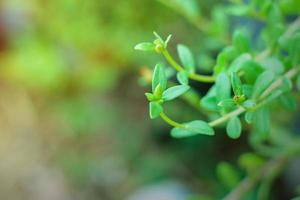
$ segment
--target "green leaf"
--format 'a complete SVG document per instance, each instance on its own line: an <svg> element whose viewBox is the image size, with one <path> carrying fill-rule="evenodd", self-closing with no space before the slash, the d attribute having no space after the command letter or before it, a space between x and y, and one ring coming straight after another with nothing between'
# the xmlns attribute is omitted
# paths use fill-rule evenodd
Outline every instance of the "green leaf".
<svg viewBox="0 0 300 200"><path fill-rule="evenodd" d="M184 93L190 89L191 88L187 85L178 85L167 89L167 90L164 91L162 96L163 100L168 101L172 100L176 98Z"/></svg>
<svg viewBox="0 0 300 200"><path fill-rule="evenodd" d="M279 75L283 73L284 71L284 67L282 63L278 58L274 57L269 57L265 59L261 62L261 66L266 70L269 70L274 72L275 74Z"/></svg>
<svg viewBox="0 0 300 200"><path fill-rule="evenodd" d="M199 5L197 0L176 0L171 2L174 2L169 4L173 4L175 3L177 8L180 9L180 12L183 12L191 18L196 19L199 17L200 13Z"/></svg>
<svg viewBox="0 0 300 200"><path fill-rule="evenodd" d="M163 92L166 89L167 81L166 75L163 67L161 64L157 64L155 67L152 78L152 92L154 92L158 84L160 84L160 86Z"/></svg>
<svg viewBox="0 0 300 200"><path fill-rule="evenodd" d="M240 70L243 71L243 75L245 82L249 83L250 84L254 84L254 81L255 83L257 77L263 72L263 69L260 64L253 60L249 60L244 62L243 62L240 67Z"/></svg>
<svg viewBox="0 0 300 200"><path fill-rule="evenodd" d="M169 35L164 43L165 43L165 48L167 48L168 44L172 37L172 35Z"/></svg>
<svg viewBox="0 0 300 200"><path fill-rule="evenodd" d="M242 54L238 57L235 59L234 60L230 65L229 70L229 72L237 72L243 67L244 63L245 63L253 58L252 57L249 53L245 53L243 54Z"/></svg>
<svg viewBox="0 0 300 200"><path fill-rule="evenodd" d="M193 73L195 70L195 62L192 54L188 47L184 46L186 45L179 44L177 47L178 52L180 60L184 67L188 72Z"/></svg>
<svg viewBox="0 0 300 200"><path fill-rule="evenodd" d="M281 90L275 90L275 91L270 94L270 95L266 97L262 103L265 105L270 103L274 100L278 98L279 96L283 94L283 91Z"/></svg>
<svg viewBox="0 0 300 200"><path fill-rule="evenodd" d="M162 90L161 86L159 85L161 84L158 84L153 93L155 99L157 100L161 100L163 91Z"/></svg>
<svg viewBox="0 0 300 200"><path fill-rule="evenodd" d="M249 6L241 4L239 5L235 5L226 7L226 13L228 13L230 15L239 16L243 16L247 14L250 10Z"/></svg>
<svg viewBox="0 0 300 200"><path fill-rule="evenodd" d="M288 92L292 90L293 86L291 79L285 76L284 76L282 81L281 90L284 92Z"/></svg>
<svg viewBox="0 0 300 200"><path fill-rule="evenodd" d="M215 86L216 84L216 89L217 99L219 102L225 99L229 99L231 95L231 84L228 75L226 73L222 72L217 76Z"/></svg>
<svg viewBox="0 0 300 200"><path fill-rule="evenodd" d="M218 101L217 103L216 92L216 87L214 86L212 86L207 93L201 100L200 103L201 107L202 107L208 110L214 111L218 111L219 109L217 105Z"/></svg>
<svg viewBox="0 0 300 200"><path fill-rule="evenodd" d="M217 174L218 178L228 189L232 189L236 187L239 184L240 180L240 176L237 170L230 164L226 162L222 162L218 164L217 169Z"/></svg>
<svg viewBox="0 0 300 200"><path fill-rule="evenodd" d="M201 134L206 135L210 135L210 136L214 135L214 130L205 122L200 120L196 120L191 122L185 123L185 127L183 128L173 128L171 132L171 136L177 138L181 138L188 137Z"/></svg>
<svg viewBox="0 0 300 200"><path fill-rule="evenodd" d="M212 127L206 122L200 120L196 120L194 121L190 121L192 122L185 123L186 127L187 130L198 133L199 134L210 135L214 135L214 131Z"/></svg>
<svg viewBox="0 0 300 200"><path fill-rule="evenodd" d="M240 156L238 161L240 168L246 170L248 174L255 173L265 162L265 160L260 156L256 154L252 153L245 153Z"/></svg>
<svg viewBox="0 0 300 200"><path fill-rule="evenodd" d="M240 53L243 53L249 51L250 44L249 39L245 31L243 31L239 29L238 29L234 32L233 39L233 44Z"/></svg>
<svg viewBox="0 0 300 200"><path fill-rule="evenodd" d="M242 130L242 126L239 118L237 117L232 117L227 124L226 130L227 132L227 134L230 138L235 139L239 138L241 134Z"/></svg>
<svg viewBox="0 0 300 200"><path fill-rule="evenodd" d="M135 50L146 51L155 51L155 45L153 43L147 42L143 42L145 43L140 43L135 46L134 48Z"/></svg>
<svg viewBox="0 0 300 200"><path fill-rule="evenodd" d="M288 109L292 111L296 111L297 109L297 103L296 101L292 96L288 95L284 95L280 97L280 101L283 106Z"/></svg>
<svg viewBox="0 0 300 200"><path fill-rule="evenodd" d="M150 117L151 119L155 119L155 118L159 117L160 113L163 112L163 107L157 102L150 102L149 105L149 111Z"/></svg>
<svg viewBox="0 0 300 200"><path fill-rule="evenodd" d="M200 103L201 107L202 107L208 110L214 111L218 111L218 108L216 96L206 96L202 98Z"/></svg>
<svg viewBox="0 0 300 200"><path fill-rule="evenodd" d="M188 130L184 128L173 128L171 131L171 136L175 138L180 138L189 137L199 134Z"/></svg>
<svg viewBox="0 0 300 200"><path fill-rule="evenodd" d="M233 99L225 99L221 101L218 103L218 107L219 106L226 109L226 110L228 109L232 109L236 107L236 104Z"/></svg>
<svg viewBox="0 0 300 200"><path fill-rule="evenodd" d="M231 75L231 83L234 93L234 94L239 96L243 94L242 85L242 83L239 77L236 72L232 72Z"/></svg>
<svg viewBox="0 0 300 200"><path fill-rule="evenodd" d="M254 97L252 98L257 98L268 86L272 83L275 77L274 72L268 70L259 75L254 85L253 92L252 96Z"/></svg>
<svg viewBox="0 0 300 200"><path fill-rule="evenodd" d="M300 34L299 32L293 36L292 39L292 40L289 50L291 58L291 59L293 66L297 66L300 62L300 58L299 54L300 50Z"/></svg>
<svg viewBox="0 0 300 200"><path fill-rule="evenodd" d="M253 109L256 105L256 102L253 100L250 99L248 100L243 103L243 107L244 107L248 110L249 110Z"/></svg>
<svg viewBox="0 0 300 200"><path fill-rule="evenodd" d="M188 85L188 74L184 71L180 71L182 72L178 72L177 75L177 79L180 84L184 85Z"/></svg>
<svg viewBox="0 0 300 200"><path fill-rule="evenodd" d="M145 93L146 98L147 96L148 101L154 101L155 99L154 95L151 93Z"/></svg>
<svg viewBox="0 0 300 200"><path fill-rule="evenodd" d="M253 86L248 84L244 84L242 87L243 93L246 97L247 98L251 98L253 91Z"/></svg>
<svg viewBox="0 0 300 200"><path fill-rule="evenodd" d="M300 74L298 74L296 80L296 86L299 91L300 91Z"/></svg>
<svg viewBox="0 0 300 200"><path fill-rule="evenodd" d="M155 37L159 40L160 43L164 44L164 40L162 38L158 33L154 31L153 33Z"/></svg>
<svg viewBox="0 0 300 200"><path fill-rule="evenodd" d="M229 46L225 48L218 54L217 59L216 66L214 68L214 75L216 76L223 71L228 67L230 61L234 59L237 55L237 51L236 50L233 46Z"/></svg>
<svg viewBox="0 0 300 200"><path fill-rule="evenodd" d="M245 116L245 120L248 124L252 124L253 120L254 114L253 112L246 112Z"/></svg>
<svg viewBox="0 0 300 200"><path fill-rule="evenodd" d="M253 121L257 136L259 136L260 139L265 139L267 136L269 132L270 128L270 118L269 109L265 106L255 112L254 116Z"/></svg>

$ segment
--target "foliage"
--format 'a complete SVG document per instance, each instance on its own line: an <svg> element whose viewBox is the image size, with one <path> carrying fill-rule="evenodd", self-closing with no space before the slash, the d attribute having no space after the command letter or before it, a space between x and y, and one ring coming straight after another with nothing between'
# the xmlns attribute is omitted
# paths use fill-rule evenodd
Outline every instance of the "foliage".
<svg viewBox="0 0 300 200"><path fill-rule="evenodd" d="M270 187L273 181L279 175L286 163L300 153L300 137L293 134L293 130L288 127L294 122L290 121L283 123L275 121L273 116L278 110L291 109L289 115L293 117L297 107L296 98L298 98L300 61L300 29L299 4L298 0L284 1L274 1L268 0L258 1L254 0L247 2L237 0L227 4L218 4L212 9L211 18L207 19L197 10L196 1L175 1L174 10L177 4L181 6L181 13L191 22L205 34L203 45L206 51L201 55L194 56L193 51L183 44L177 44L179 62L169 53L170 35L165 39L154 31L155 41L142 43L135 46L136 50L148 51L162 55L169 64L156 64L152 77L152 93L146 93L150 106L150 118L160 117L172 127L171 136L178 138L190 137L197 135L207 135L212 136L219 133L220 128L225 128L230 139L238 139L249 131L248 140L255 152L241 155L240 162L248 177L239 184L237 183L240 179L234 169L226 163L221 163L218 169L218 173L221 178L233 190L223 199L243 199L254 194L255 199L268 199ZM195 106L195 112L199 111L207 117L182 123L177 122L167 115L164 107L167 102L188 93L195 87L193 82L200 82L211 86L208 91ZM289 133L283 136L287 138L292 138L289 142L279 146L274 142L273 126L280 126L285 129L289 129ZM166 71L170 68L176 71L177 85L171 84L173 78L166 76ZM214 45L209 48L205 48L205 43L211 43L215 41ZM205 58L212 61L208 66L201 58ZM240 21L239 25L235 25L234 21ZM230 31L227 27L234 27Z"/></svg>

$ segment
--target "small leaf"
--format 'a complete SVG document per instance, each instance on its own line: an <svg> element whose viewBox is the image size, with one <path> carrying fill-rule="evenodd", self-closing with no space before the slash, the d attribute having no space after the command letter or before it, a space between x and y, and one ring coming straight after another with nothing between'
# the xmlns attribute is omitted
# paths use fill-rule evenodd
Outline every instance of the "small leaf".
<svg viewBox="0 0 300 200"><path fill-rule="evenodd" d="M298 90L300 91L300 74L298 74L296 81L296 85Z"/></svg>
<svg viewBox="0 0 300 200"><path fill-rule="evenodd" d="M234 93L234 94L239 96L243 94L242 85L242 83L239 77L236 72L232 72L231 75L231 83Z"/></svg>
<svg viewBox="0 0 300 200"><path fill-rule="evenodd" d="M282 63L278 58L274 57L269 57L267 58L261 62L261 66L266 70L270 70L274 72L276 73L274 74L278 74L278 75L283 73L284 71L284 67Z"/></svg>
<svg viewBox="0 0 300 200"><path fill-rule="evenodd" d="M189 130L182 128L173 128L171 131L171 136L175 138L180 138L189 137L193 136L198 134L197 133L189 131Z"/></svg>
<svg viewBox="0 0 300 200"><path fill-rule="evenodd" d="M156 100L160 100L162 98L162 94L163 92L161 87L160 84L158 84L153 93L154 97Z"/></svg>
<svg viewBox="0 0 300 200"><path fill-rule="evenodd" d="M242 169L246 170L248 174L255 173L265 162L265 160L260 156L256 154L252 153L245 153L240 156L238 161L239 165Z"/></svg>
<svg viewBox="0 0 300 200"><path fill-rule="evenodd" d="M166 89L167 81L166 75L163 67L161 64L157 64L155 67L152 78L152 92L154 92L158 84L160 84L160 86L163 92Z"/></svg>
<svg viewBox="0 0 300 200"><path fill-rule="evenodd" d="M135 50L146 51L155 51L155 45L153 43L147 42L143 42L145 43L140 43L135 46L134 48Z"/></svg>
<svg viewBox="0 0 300 200"><path fill-rule="evenodd" d="M163 97L162 95L163 100L168 101L172 100L176 98L184 93L189 90L190 87L187 85L178 85L167 89L167 90L163 92Z"/></svg>
<svg viewBox="0 0 300 200"><path fill-rule="evenodd" d="M234 32L233 39L233 44L239 52L243 53L249 51L250 44L249 39L245 32L246 31L240 31L242 30L238 29Z"/></svg>
<svg viewBox="0 0 300 200"><path fill-rule="evenodd" d="M281 104L286 108L292 111L298 110L297 109L297 104L296 100L289 95L283 95L285 96L281 96L280 99Z"/></svg>
<svg viewBox="0 0 300 200"><path fill-rule="evenodd" d="M212 86L207 93L201 100L200 103L201 107L202 107L208 110L214 111L218 111L219 109L217 105L218 101L217 103L216 92L216 87L214 86Z"/></svg>
<svg viewBox="0 0 300 200"><path fill-rule="evenodd" d="M173 128L171 132L171 136L177 138L181 138L188 137L200 134L206 135L210 135L210 136L214 135L214 130L206 122L199 120L198 120L186 123L184 128Z"/></svg>
<svg viewBox="0 0 300 200"><path fill-rule="evenodd" d="M253 121L257 135L260 139L265 139L267 136L269 132L270 128L270 116L268 107L265 106L260 109L256 110L254 116Z"/></svg>
<svg viewBox="0 0 300 200"><path fill-rule="evenodd" d="M212 127L206 122L199 120L194 120L196 121L192 121L185 124L186 125L186 129L190 131L195 132L199 134L210 135L214 135L214 131Z"/></svg>
<svg viewBox="0 0 300 200"><path fill-rule="evenodd" d="M146 98L147 96L148 101L154 101L155 99L154 95L151 93L145 93Z"/></svg>
<svg viewBox="0 0 300 200"><path fill-rule="evenodd" d="M239 138L241 134L242 130L242 128L241 123L238 117L232 117L229 121L226 128L227 134L230 138L235 139Z"/></svg>
<svg viewBox="0 0 300 200"><path fill-rule="evenodd" d="M184 71L180 71L182 72L178 72L177 75L177 79L180 84L184 85L188 85L188 74Z"/></svg>
<svg viewBox="0 0 300 200"><path fill-rule="evenodd" d="M251 98L253 91L253 86L252 85L244 84L242 87L243 93L246 97L247 98Z"/></svg>
<svg viewBox="0 0 300 200"><path fill-rule="evenodd" d="M240 181L240 176L237 170L230 164L226 162L222 162L218 164L217 169L217 174L218 178L228 189L232 189L237 186Z"/></svg>
<svg viewBox="0 0 300 200"><path fill-rule="evenodd" d="M167 48L168 44L172 37L172 35L169 35L166 40L165 43L165 48Z"/></svg>
<svg viewBox="0 0 300 200"><path fill-rule="evenodd" d="M241 16L246 15L249 11L250 10L249 6L241 4L239 5L228 6L226 9L226 13L230 14L228 15Z"/></svg>
<svg viewBox="0 0 300 200"><path fill-rule="evenodd" d="M243 107L244 107L248 110L249 110L253 109L256 105L256 102L255 101L250 99L251 100L248 100L243 103Z"/></svg>
<svg viewBox="0 0 300 200"><path fill-rule="evenodd" d="M265 105L270 103L274 100L278 98L279 96L283 94L283 91L281 90L277 90L273 92L272 92L269 96L264 99L263 104Z"/></svg>
<svg viewBox="0 0 300 200"><path fill-rule="evenodd" d="M284 92L288 92L292 90L293 86L291 79L285 76L284 76L282 81L281 90Z"/></svg>
<svg viewBox="0 0 300 200"><path fill-rule="evenodd" d="M221 101L218 103L218 107L219 106L226 109L231 109L236 107L236 104L233 99L225 99Z"/></svg>
<svg viewBox="0 0 300 200"><path fill-rule="evenodd" d="M164 44L164 40L162 38L158 33L154 31L153 33L156 38L160 41L160 43Z"/></svg>
<svg viewBox="0 0 300 200"><path fill-rule="evenodd" d="M253 112L247 112L245 115L245 120L248 124L252 124L253 120L254 114Z"/></svg>
<svg viewBox="0 0 300 200"><path fill-rule="evenodd" d="M292 62L293 66L297 66L300 62L300 58L299 54L300 48L300 33L298 32L292 37L292 41L289 49L290 55Z"/></svg>
<svg viewBox="0 0 300 200"><path fill-rule="evenodd" d="M184 67L188 72L193 73L195 70L195 62L192 54L188 47L184 46L186 45L179 44L177 47L178 52L180 60Z"/></svg>
<svg viewBox="0 0 300 200"><path fill-rule="evenodd" d="M216 90L217 98L219 102L225 99L229 99L231 95L231 84L229 78L227 74L223 72L224 73L220 73L217 77L215 85L216 85Z"/></svg>
<svg viewBox="0 0 300 200"><path fill-rule="evenodd" d="M236 50L233 46L229 46L225 48L218 54L217 59L216 66L214 68L214 75L216 76L223 71L228 67L230 61L234 59L237 55L237 51Z"/></svg>
<svg viewBox="0 0 300 200"><path fill-rule="evenodd" d="M254 84L254 81L255 83L257 77L263 72L263 70L260 64L253 60L250 60L243 62L240 67L240 71L241 69L243 72L243 77L246 83L247 82L249 84Z"/></svg>
<svg viewBox="0 0 300 200"><path fill-rule="evenodd" d="M253 95L252 93L253 98L257 98L273 81L275 77L274 72L267 70L258 76L257 80L255 82L253 90Z"/></svg>
<svg viewBox="0 0 300 200"><path fill-rule="evenodd" d="M150 118L153 119L157 118L160 114L162 111L163 113L163 107L157 102L150 102L149 104L149 108Z"/></svg>
<svg viewBox="0 0 300 200"><path fill-rule="evenodd" d="M235 59L230 65L229 70L229 72L237 72L243 67L244 63L245 63L251 60L252 58L252 56L248 53L244 53L242 54L236 58Z"/></svg>

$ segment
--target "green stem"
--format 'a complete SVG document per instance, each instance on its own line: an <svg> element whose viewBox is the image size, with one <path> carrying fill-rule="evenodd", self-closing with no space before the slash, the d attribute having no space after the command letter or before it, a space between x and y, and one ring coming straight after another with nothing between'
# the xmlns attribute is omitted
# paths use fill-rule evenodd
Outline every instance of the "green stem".
<svg viewBox="0 0 300 200"><path fill-rule="evenodd" d="M179 65L173 58L167 50L165 50L162 52L166 59L171 65L172 67L176 69L176 70L180 72L185 70L184 69L184 68Z"/></svg>
<svg viewBox="0 0 300 200"><path fill-rule="evenodd" d="M287 147L287 149L282 153L276 157L272 159L263 166L254 174L250 177L245 178L244 180L240 182L240 184L225 197L224 196L223 200L238 200L243 199L244 195L250 191L259 181L266 178L270 178L272 176L277 176L279 172L283 170L286 165L287 162L292 159L298 155L299 155L300 151L299 141L297 140Z"/></svg>
<svg viewBox="0 0 300 200"><path fill-rule="evenodd" d="M213 83L215 80L216 79L212 76L201 75L193 73L189 73L188 75L190 79L201 82L209 83ZM175 61L168 51L168 50L165 49L162 53L166 59L174 69L180 72L183 71L185 71L185 69Z"/></svg>
<svg viewBox="0 0 300 200"><path fill-rule="evenodd" d="M245 112L246 110L245 108L241 107L239 107L239 108L217 119L209 123L210 126L214 127L219 125L225 122L231 118L232 117L237 116ZM276 89L281 86L282 82L283 84L283 79L278 79L278 80L274 82L260 95L258 99L260 100L263 99L269 95ZM288 78L292 78L296 76L298 72L298 71L297 67L290 69L284 76Z"/></svg>
<svg viewBox="0 0 300 200"><path fill-rule="evenodd" d="M182 124L175 121L171 119L163 112L161 113L160 114L161 118L167 123L172 126L178 128L183 128L186 126Z"/></svg>

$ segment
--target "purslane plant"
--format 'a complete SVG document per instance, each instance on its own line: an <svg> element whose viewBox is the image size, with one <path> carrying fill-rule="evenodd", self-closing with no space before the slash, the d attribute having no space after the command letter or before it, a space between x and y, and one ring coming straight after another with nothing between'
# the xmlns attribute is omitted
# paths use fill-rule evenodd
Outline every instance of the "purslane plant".
<svg viewBox="0 0 300 200"><path fill-rule="evenodd" d="M156 64L152 76L152 93L145 93L149 103L149 111L151 120L159 117L172 126L171 135L176 138L188 137L200 134L212 136L216 134L215 127L224 126L229 137L237 140L241 135L244 129L250 130L249 142L256 152L252 153L242 154L239 160L240 167L247 171L247 177L239 183L233 182L240 180L229 163L221 163L217 168L217 172L221 180L232 190L224 199L230 200L243 198L252 188L259 183L257 191L257 199L268 199L268 195L272 182L280 173L287 162L300 153L300 139L290 134L284 136L291 142L284 142L274 136L274 131L271 126L271 109L275 104L294 111L297 107L297 103L293 96L300 90L300 18L297 18L299 14L295 8L299 3L295 0L288 1L290 2L265 0L261 1L253 0L246 3L242 1L232 1L232 4L224 5L213 8L213 14L211 22L194 12L193 17L189 14L196 1L190 0L184 2L183 9L186 5L188 10L180 10L180 14L187 17L189 21L206 34L207 38L215 40L217 36L224 46L220 50L215 60L215 64L211 69L211 75L201 74L191 50L186 46L181 44L177 45L178 57L181 62L177 62L168 50L168 44L172 38L170 34L166 40L154 32L155 42L144 42L135 46L136 50L155 52L162 55L169 65ZM182 123L176 121L167 115L163 107L164 103L176 99L193 88L189 84L190 80L213 84L206 95L202 97L196 109L208 114L206 119L197 119L193 121ZM253 28L234 28L231 39L228 39L227 22L227 16L247 17L255 22L264 24L260 31L258 38L254 39L254 33ZM176 71L177 85L168 87L169 79L166 75L166 69L168 65ZM168 0L158 0L169 6ZM172 3L174 10L181 7ZM269 157L269 161L264 160L261 156ZM189 6L187 2L192 2Z"/></svg>
<svg viewBox="0 0 300 200"><path fill-rule="evenodd" d="M154 32L156 39L153 43L141 43L135 46L135 50L150 51L154 51L163 55L172 67L178 71L176 77L180 84L167 89L167 80L164 67L160 64L156 65L153 73L152 82L152 93L145 93L149 102L150 119L160 117L173 127L171 134L174 137L186 137L198 134L214 135L213 128L227 122L227 133L229 137L236 139L240 136L242 131L241 122L239 116L245 112L245 121L251 125L253 118L263 118L265 107L274 100L287 93L292 89L292 79L297 75L299 70L298 56L292 60L293 66L290 66L285 72L285 67L281 64L279 60L273 57L268 57L271 52L267 49L255 57L248 53L241 53L227 68L224 64L221 69L216 65L213 76L202 75L195 73L195 62L191 52L185 45L178 45L178 53L183 66L177 63L167 50L168 41L170 41L171 35L164 41L158 34ZM174 99L188 91L190 87L188 84L189 79L201 82L215 83L204 98L202 100L201 105L208 109L216 111L220 114L220 118L207 122L200 120L184 123L179 123L173 120L166 115L163 110L163 103ZM293 46L293 40L300 38L296 35L291 35L297 30L294 26L300 26L300 21L298 18L290 27L282 37L283 40L291 37L291 46ZM237 37L243 37L239 32L234 35L233 41L238 41L234 47L244 46L248 42ZM265 124L256 123L258 130L265 131ZM246 84L241 81L241 78L245 79ZM290 49L291 53L298 49ZM233 95L230 93L233 89ZM263 61L261 65L260 59ZM256 78L252 82L253 77ZM277 66L270 66L275 64ZM265 57L264 59L261 54Z"/></svg>

